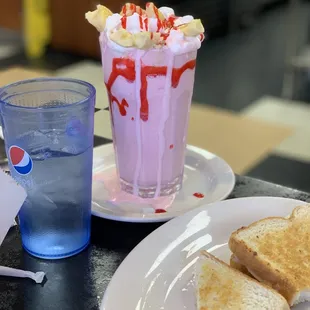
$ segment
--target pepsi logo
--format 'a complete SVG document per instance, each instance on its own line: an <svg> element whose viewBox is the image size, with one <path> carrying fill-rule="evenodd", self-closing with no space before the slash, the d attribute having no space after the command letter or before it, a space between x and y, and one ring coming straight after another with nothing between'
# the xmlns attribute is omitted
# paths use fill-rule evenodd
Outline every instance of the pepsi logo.
<svg viewBox="0 0 310 310"><path fill-rule="evenodd" d="M82 122L78 119L74 117L71 121L67 124L66 131L69 136L77 136L81 135L81 134L83 130L83 126Z"/></svg>
<svg viewBox="0 0 310 310"><path fill-rule="evenodd" d="M16 172L22 175L26 175L30 173L32 169L33 165L32 159L31 158L27 152L21 148L17 146L14 145L9 148L9 159L12 165Z"/></svg>

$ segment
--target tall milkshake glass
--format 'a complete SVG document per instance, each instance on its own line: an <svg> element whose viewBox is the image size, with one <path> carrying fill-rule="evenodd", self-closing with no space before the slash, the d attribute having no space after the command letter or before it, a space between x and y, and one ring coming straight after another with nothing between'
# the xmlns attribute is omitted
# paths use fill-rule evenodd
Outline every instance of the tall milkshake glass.
<svg viewBox="0 0 310 310"><path fill-rule="evenodd" d="M189 113L193 90L197 50L196 46L190 45L191 48L180 49L176 52L164 44L151 46L145 49L134 46L122 47L109 37L109 32L103 30L100 35L100 43L105 84L109 95L111 123L118 175L120 180L121 188L125 191L141 197L148 198L168 195L174 193L180 189L182 185L185 155ZM123 29L127 25L128 29L134 25L129 23L130 19L138 18L142 26L151 28L151 18L145 17L136 6L129 4L137 13L129 16L126 23L123 22L126 14L121 17L123 28L119 31L130 39L133 35ZM168 38L168 33L163 36L159 32L157 38ZM155 13L160 11L155 6ZM126 12L126 5L122 11ZM157 28L159 19L157 19Z"/></svg>

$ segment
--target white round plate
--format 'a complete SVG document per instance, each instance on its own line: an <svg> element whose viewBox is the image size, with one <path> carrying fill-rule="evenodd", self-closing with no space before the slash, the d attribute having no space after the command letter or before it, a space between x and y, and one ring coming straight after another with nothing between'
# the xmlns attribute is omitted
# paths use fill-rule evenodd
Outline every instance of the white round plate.
<svg viewBox="0 0 310 310"><path fill-rule="evenodd" d="M224 160L205 150L189 145L187 147L183 183L182 189L176 194L165 197L160 197L156 199L131 199L132 195L126 194L124 199L116 201L111 196L111 190L106 189L110 181L106 183L102 176L110 175L113 180L117 181L116 174L114 150L112 143L94 148L93 178L92 193L92 214L99 217L120 221L135 222L160 222L169 220L175 217L199 206L224 199L230 194L234 187L235 183L235 176L231 168ZM204 198L198 198L193 194L198 193L203 194ZM167 212L161 213L155 213L156 209L163 209Z"/></svg>
<svg viewBox="0 0 310 310"><path fill-rule="evenodd" d="M202 249L207 250L224 261L229 262L230 252L227 245L231 233L240 227L269 216L287 216L297 206L306 203L296 200L272 197L251 197L245 198L233 199L215 203L191 211L163 225L147 237L127 256L114 275L105 293L101 306L101 310L129 309L134 310L196 310L195 301L195 290L193 278L195 264ZM309 304L299 305L296 309L309 309Z"/></svg>

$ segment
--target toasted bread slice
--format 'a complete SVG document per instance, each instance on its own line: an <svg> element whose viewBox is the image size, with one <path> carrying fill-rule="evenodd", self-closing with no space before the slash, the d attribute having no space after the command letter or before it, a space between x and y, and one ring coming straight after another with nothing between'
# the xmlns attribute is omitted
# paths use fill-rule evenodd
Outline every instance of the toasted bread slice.
<svg viewBox="0 0 310 310"><path fill-rule="evenodd" d="M252 274L251 274L245 266L241 264L238 258L233 254L232 254L230 258L230 266L235 269L238 270L244 274L248 276L253 278Z"/></svg>
<svg viewBox="0 0 310 310"><path fill-rule="evenodd" d="M310 301L310 205L295 208L290 217L286 218L274 217L264 219L254 223L246 227L241 228L232 234L229 241L229 246L231 250L238 259L240 264L244 265L253 276L264 283L270 285L284 296L290 305L294 305L306 301Z"/></svg>
<svg viewBox="0 0 310 310"><path fill-rule="evenodd" d="M248 269L245 265L241 264L241 263L238 258L237 258L235 254L232 254L230 260L230 266L233 268L238 270L244 274L261 282L263 282L263 280L253 271Z"/></svg>
<svg viewBox="0 0 310 310"><path fill-rule="evenodd" d="M274 290L269 287L264 285L232 268L209 253L205 251L203 251L197 266L197 309L200 310L230 309L235 310L281 310L290 310L289 306L284 298Z"/></svg>

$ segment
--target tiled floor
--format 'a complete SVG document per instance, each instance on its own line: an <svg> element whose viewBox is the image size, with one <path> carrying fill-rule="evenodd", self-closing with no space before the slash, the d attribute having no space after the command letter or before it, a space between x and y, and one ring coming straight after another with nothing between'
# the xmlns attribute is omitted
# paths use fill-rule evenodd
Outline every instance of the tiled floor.
<svg viewBox="0 0 310 310"><path fill-rule="evenodd" d="M58 76L76 78L83 79L92 84L96 87L97 97L96 108L100 109L104 109L108 107L108 103L107 94L105 87L103 87L103 73L102 68L100 62L90 61L82 61L63 68L55 71L55 75Z"/></svg>
<svg viewBox="0 0 310 310"><path fill-rule="evenodd" d="M310 169L310 105L304 102L300 102L267 96L265 96L255 102L241 112L248 117L250 116L256 119L264 120L274 124L280 124L290 126L293 130L293 134L284 139L278 146L274 148L271 155L260 163L254 168L248 172L248 175L264 179L310 192L310 179L309 175Z"/></svg>
<svg viewBox="0 0 310 310"><path fill-rule="evenodd" d="M265 96L255 102L243 110L242 114L253 117L257 119L264 120L274 124L280 124L288 126L294 129L294 133L286 139L274 149L274 153L280 155L302 160L310 162L310 106L306 103L289 100L282 100L284 99L269 96Z"/></svg>
<svg viewBox="0 0 310 310"><path fill-rule="evenodd" d="M198 105L193 102L190 117L188 137L188 143L195 145L208 150L218 155L227 161L236 173L240 174L244 174L250 169L264 159L277 145L290 136L292 132L289 126L279 125L253 119L250 117L245 117L241 114L205 105Z"/></svg>
<svg viewBox="0 0 310 310"><path fill-rule="evenodd" d="M299 85L308 85L308 67L310 67L310 54L307 49L301 49L307 41L307 24L310 19L310 4L305 1L296 9L294 23L289 23L288 6L282 5L260 16L254 27L241 31L229 36L205 42L199 52L193 101L202 105L193 107L188 141L217 153L228 161L237 173L244 173L297 188L310 190L308 179L310 164L310 127L309 123L310 109L309 103L281 99L287 84L282 83L290 79L292 74ZM51 75L79 78L91 82L97 88L97 96L95 120L95 146L111 138L111 132L106 91L103 86L101 62L57 52L48 49L45 59L34 61L28 60L20 50L21 43L20 38L14 38L0 30L0 68L4 69L14 65L30 68L47 70ZM292 97L306 99L307 89L298 89L298 94L304 94L296 97L291 88ZM203 133L198 125L205 122ZM202 116L200 108L204 110L204 119L198 118ZM296 58L297 49L303 52ZM302 84L297 80L302 76Z"/></svg>
<svg viewBox="0 0 310 310"><path fill-rule="evenodd" d="M112 136L110 118L109 111L101 110L95 113L95 135L96 135L110 139L112 139Z"/></svg>

